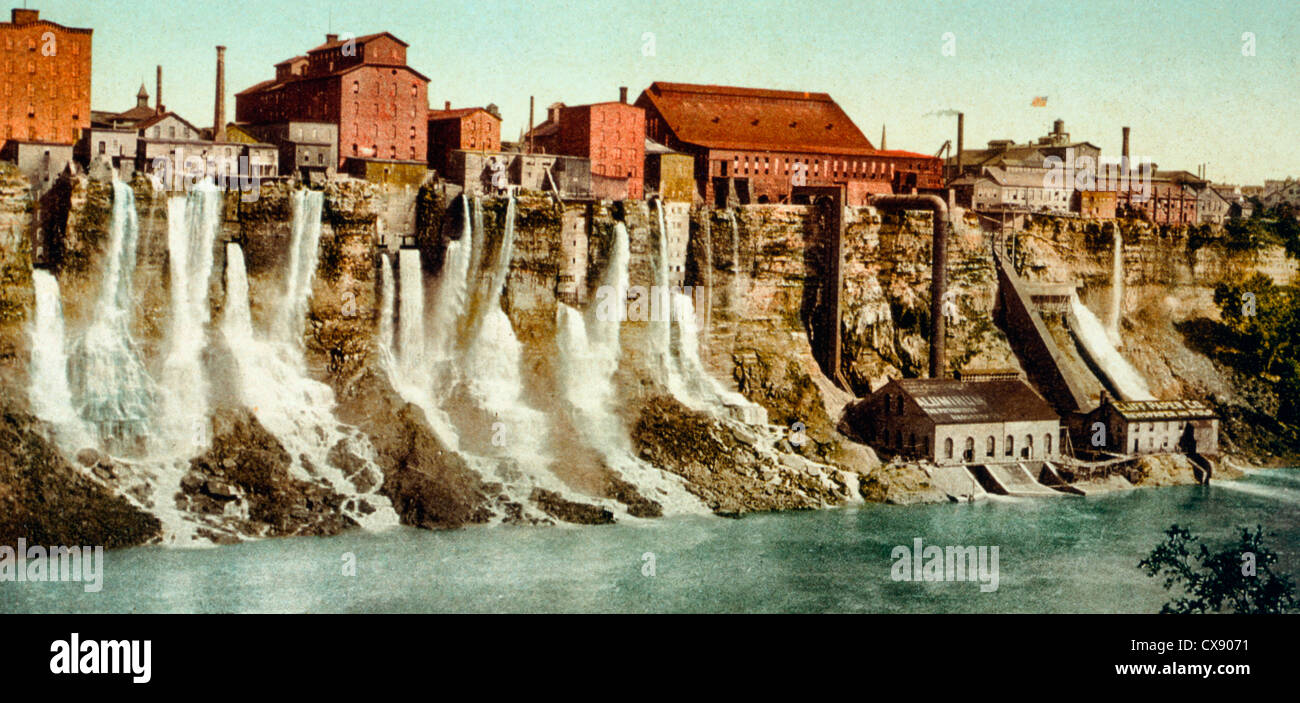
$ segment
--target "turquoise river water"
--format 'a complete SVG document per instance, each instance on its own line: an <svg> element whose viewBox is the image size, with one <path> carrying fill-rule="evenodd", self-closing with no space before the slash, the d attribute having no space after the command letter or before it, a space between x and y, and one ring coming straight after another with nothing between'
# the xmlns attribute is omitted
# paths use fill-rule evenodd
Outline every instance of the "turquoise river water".
<svg viewBox="0 0 1300 703"><path fill-rule="evenodd" d="M1256 471L1244 480L1201 487L1145 489L1088 498L994 499L978 503L904 507L872 505L827 510L756 515L737 520L707 517L675 518L599 527L489 527L436 532L404 528L376 534L355 532L336 537L269 540L205 549L138 548L107 553L101 592L88 594L79 583L0 583L0 612L1060 612L1156 612L1168 597L1162 586L1136 568L1172 522L1187 526L1218 548L1236 535L1236 527L1262 524L1286 574L1300 575L1300 469ZM926 545L999 547L998 590L982 593L977 582L899 582L891 579L894 546L911 547L918 536Z"/></svg>

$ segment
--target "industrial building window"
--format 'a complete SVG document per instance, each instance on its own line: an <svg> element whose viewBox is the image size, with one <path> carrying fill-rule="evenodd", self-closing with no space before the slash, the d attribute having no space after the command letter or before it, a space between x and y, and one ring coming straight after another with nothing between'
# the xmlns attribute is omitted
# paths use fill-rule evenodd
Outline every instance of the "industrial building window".
<svg viewBox="0 0 1300 703"><path fill-rule="evenodd" d="M1014 456L1014 438L1010 435L1006 436L1005 452L1005 456Z"/></svg>
<svg viewBox="0 0 1300 703"><path fill-rule="evenodd" d="M949 459L953 458L953 440L950 438L946 438L944 442L944 448L945 458Z"/></svg>
<svg viewBox="0 0 1300 703"><path fill-rule="evenodd" d="M975 441L973 437L967 437L965 444L965 451L963 457L964 461L973 461L974 457L975 445Z"/></svg>
<svg viewBox="0 0 1300 703"><path fill-rule="evenodd" d="M1050 455L1052 452L1052 435L1049 433L1044 435L1044 451L1045 455Z"/></svg>
<svg viewBox="0 0 1300 703"><path fill-rule="evenodd" d="M986 442L986 457L994 457L996 450L995 444L996 444L994 436L988 436Z"/></svg>

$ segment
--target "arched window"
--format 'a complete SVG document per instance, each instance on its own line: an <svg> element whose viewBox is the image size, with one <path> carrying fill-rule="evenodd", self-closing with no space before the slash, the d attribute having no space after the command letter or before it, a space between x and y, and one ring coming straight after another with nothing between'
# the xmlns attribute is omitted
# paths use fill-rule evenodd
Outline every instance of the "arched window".
<svg viewBox="0 0 1300 703"><path fill-rule="evenodd" d="M974 453L975 441L973 437L967 437L965 444L965 450L963 456L963 461L973 461L974 457Z"/></svg>
<svg viewBox="0 0 1300 703"><path fill-rule="evenodd" d="M1005 450L1005 456L1009 457L1014 456L1014 439L1012 435L1007 435L1006 439Z"/></svg>
<svg viewBox="0 0 1300 703"><path fill-rule="evenodd" d="M894 446L896 450L901 450L902 446L902 434L900 430L896 430L894 438Z"/></svg>
<svg viewBox="0 0 1300 703"><path fill-rule="evenodd" d="M996 444L994 436L988 436L986 442L986 457L994 457L996 449L995 444Z"/></svg>
<svg viewBox="0 0 1300 703"><path fill-rule="evenodd" d="M1052 452L1052 436L1049 432L1044 435L1044 456L1050 456Z"/></svg>
<svg viewBox="0 0 1300 703"><path fill-rule="evenodd" d="M917 445L916 435L913 433L909 433L908 439L908 443L907 448L914 451Z"/></svg>
<svg viewBox="0 0 1300 703"><path fill-rule="evenodd" d="M1022 454L1023 458L1033 458L1033 440L1032 435L1026 435L1025 440L1025 446L1022 450Z"/></svg>
<svg viewBox="0 0 1300 703"><path fill-rule="evenodd" d="M949 459L953 459L953 453L954 447L952 438L949 437L944 440L944 454L945 458Z"/></svg>

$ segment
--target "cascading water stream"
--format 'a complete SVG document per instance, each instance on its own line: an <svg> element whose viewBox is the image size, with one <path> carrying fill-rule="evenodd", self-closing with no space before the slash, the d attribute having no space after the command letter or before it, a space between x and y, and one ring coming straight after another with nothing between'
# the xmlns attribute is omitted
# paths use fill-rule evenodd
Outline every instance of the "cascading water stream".
<svg viewBox="0 0 1300 703"><path fill-rule="evenodd" d="M318 258L324 195L321 191L299 190L294 193L293 200L292 236L289 254L289 266L285 286L284 297L277 320L276 333L280 339L302 345L302 327L310 299Z"/></svg>
<svg viewBox="0 0 1300 703"><path fill-rule="evenodd" d="M1122 235L1117 227L1115 228L1113 241L1112 282L1110 301L1110 307L1109 326L1107 330L1111 344L1117 347L1121 344L1121 327L1123 292L1123 244Z"/></svg>
<svg viewBox="0 0 1300 703"><path fill-rule="evenodd" d="M34 413L54 425L59 444L66 449L74 450L94 443L74 405L68 377L68 357L65 347L65 329L59 284L54 275L44 269L33 269L33 279L35 294L35 318L29 331L32 347L29 397Z"/></svg>
<svg viewBox="0 0 1300 703"><path fill-rule="evenodd" d="M1077 295L1072 295L1068 320L1071 329L1079 340L1087 354L1109 380L1116 393L1124 400L1149 400L1154 399L1142 377L1116 349L1110 342L1106 329L1099 319L1080 301Z"/></svg>
<svg viewBox="0 0 1300 703"><path fill-rule="evenodd" d="M395 360L393 347L394 337L394 329L393 322L395 314L396 284L391 257L387 254L381 254L381 293L380 316L378 323L378 348L382 358L382 362L386 368L394 368Z"/></svg>
<svg viewBox="0 0 1300 703"><path fill-rule="evenodd" d="M157 390L142 361L130 333L133 303L133 279L139 233L133 191L128 184L115 179L109 242L105 258L105 270L91 323L74 347L69 366L69 379L78 413L98 436L100 443L111 451L144 452L152 435L152 426Z"/></svg>
<svg viewBox="0 0 1300 703"><path fill-rule="evenodd" d="M341 510L365 528L373 530L395 526L399 521L388 499L374 492L382 482L382 473L376 462L374 449L360 431L340 423L333 413L335 399L330 387L309 377L304 359L300 316L297 329L282 315L271 338L263 339L253 329L249 300L249 287L242 249L236 242L227 244L227 303L220 329L237 365L236 393L240 401L254 413L260 422L282 443L292 458L294 475L308 481L323 480L347 498ZM293 248L304 255L295 261L281 306L303 316L309 304L319 242L320 193L300 193L295 196ZM353 482L340 467L342 463L360 464L358 471L367 472L376 488L368 492L356 492Z"/></svg>
<svg viewBox="0 0 1300 703"><path fill-rule="evenodd" d="M588 446L595 448L607 465L637 487L644 496L659 502L667 513L705 513L708 509L684 488L680 479L657 469L635 457L626 429L616 413L614 378L621 358L620 335L622 312L629 284L630 249L625 225L619 221L614 228L615 234L607 266L601 281L601 289L620 309L611 311L604 305L590 306L585 317L571 306L561 302L557 309L557 345L559 352L559 369L565 398L573 410L575 426Z"/></svg>
<svg viewBox="0 0 1300 703"><path fill-rule="evenodd" d="M698 410L707 409L736 415L750 424L766 424L766 411L740 394L727 389L705 369L699 355L698 325L693 300L683 292L673 292L668 284L668 265L669 255L662 201L656 200L659 226L658 247L655 286L661 286L665 300L663 322L656 321L655 336L656 351L663 349L661 365L665 371L666 386L673 395L688 406ZM739 276L738 235L733 216L733 265ZM677 330L675 348L673 331L674 325Z"/></svg>
<svg viewBox="0 0 1300 703"><path fill-rule="evenodd" d="M196 448L207 445L208 386L202 363L202 354L208 343L208 327L211 315L209 295L215 242L220 226L224 193L208 181L191 190L187 196L172 197L168 202L168 240L171 299L171 323L168 333L168 352L161 371L160 397L165 440L175 448Z"/></svg>

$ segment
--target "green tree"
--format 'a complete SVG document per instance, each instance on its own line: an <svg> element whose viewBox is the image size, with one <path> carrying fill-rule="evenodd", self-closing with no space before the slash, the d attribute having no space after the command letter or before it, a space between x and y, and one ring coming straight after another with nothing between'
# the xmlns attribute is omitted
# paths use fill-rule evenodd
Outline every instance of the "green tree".
<svg viewBox="0 0 1300 703"><path fill-rule="evenodd" d="M1268 275L1256 272L1244 281L1224 281L1216 285L1213 300L1220 309L1221 318L1226 326L1239 337L1240 350L1254 356L1258 371L1271 374L1281 361L1296 357L1296 344L1300 329L1300 314L1294 289L1289 286L1277 286Z"/></svg>
<svg viewBox="0 0 1300 703"><path fill-rule="evenodd" d="M1137 565L1151 577L1163 576L1166 590L1179 589L1183 595L1166 603L1159 612L1177 614L1223 612L1272 614L1294 612L1300 607L1291 577L1273 572L1278 556L1264 544L1262 529L1258 524L1253 532L1241 527L1239 541L1216 554L1188 530L1175 524L1165 531L1165 541Z"/></svg>

